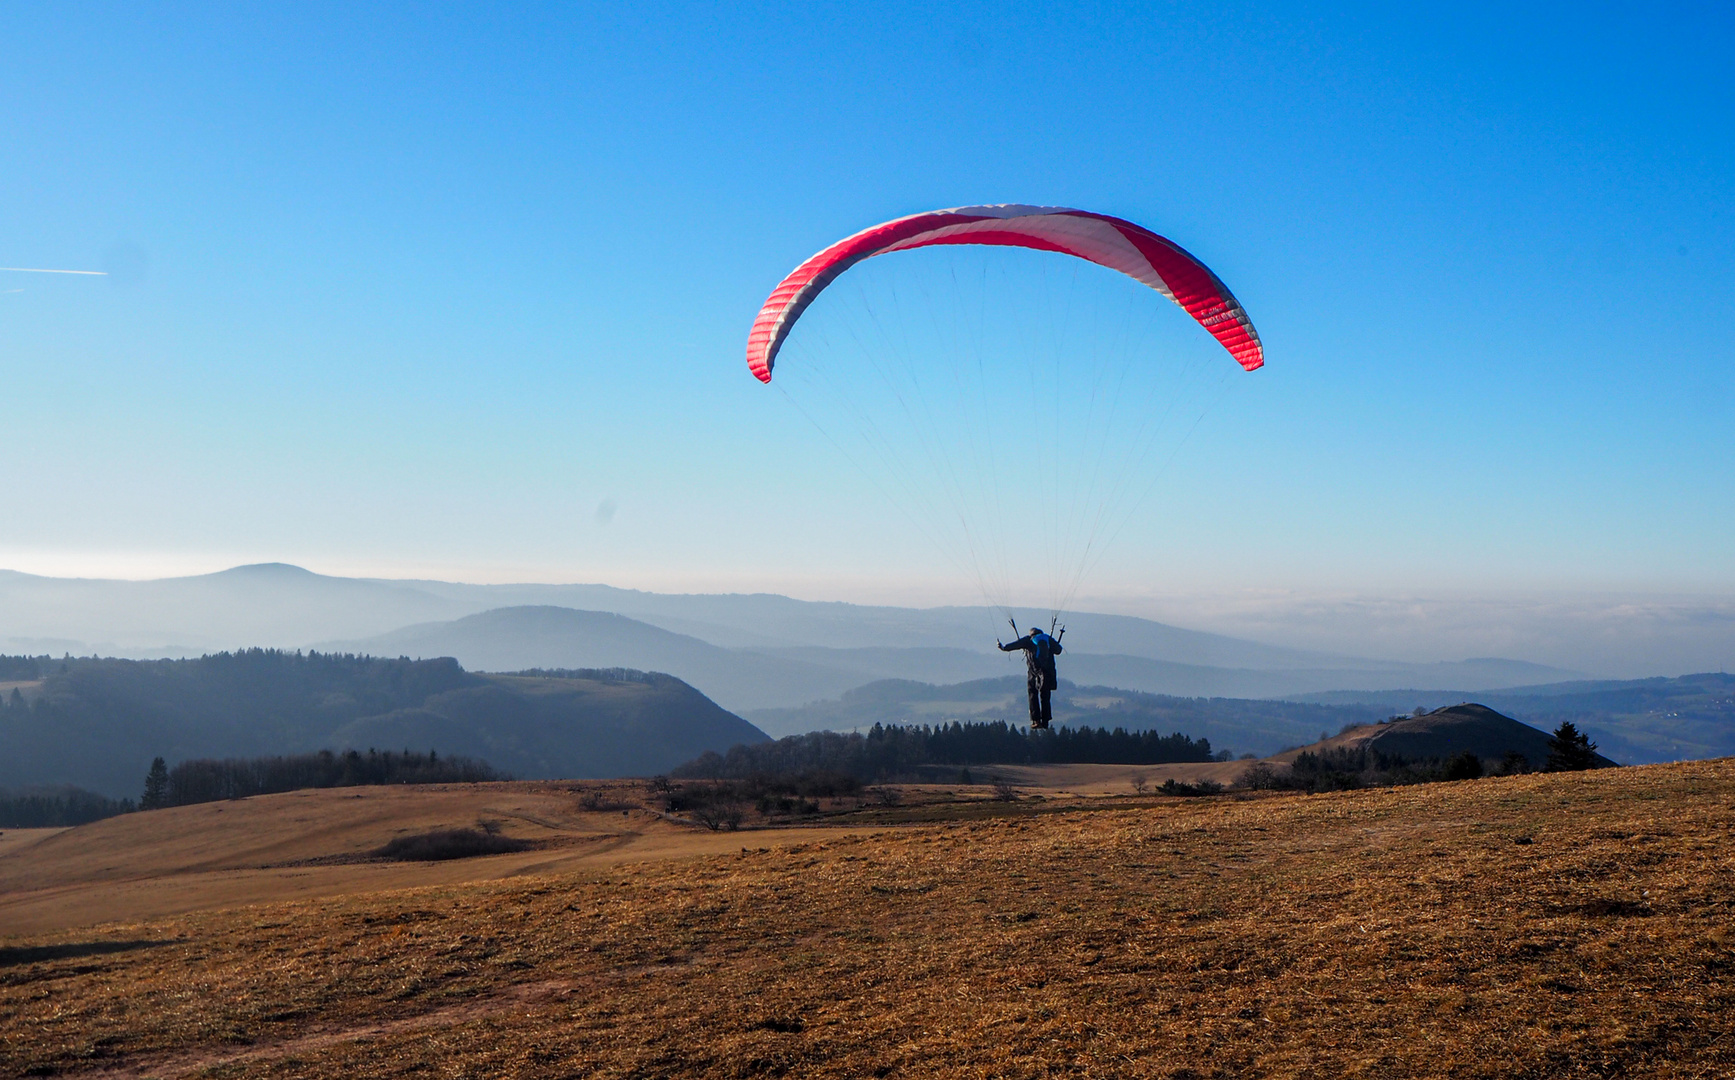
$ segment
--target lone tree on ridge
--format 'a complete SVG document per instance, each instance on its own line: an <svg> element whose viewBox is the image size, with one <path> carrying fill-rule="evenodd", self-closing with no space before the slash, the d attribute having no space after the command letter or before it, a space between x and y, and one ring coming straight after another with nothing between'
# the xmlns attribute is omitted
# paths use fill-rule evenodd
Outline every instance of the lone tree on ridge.
<svg viewBox="0 0 1735 1080"><path fill-rule="evenodd" d="M1553 772L1589 770L1597 767L1596 745L1570 721L1565 721L1555 730L1549 744L1550 752L1545 771Z"/></svg>

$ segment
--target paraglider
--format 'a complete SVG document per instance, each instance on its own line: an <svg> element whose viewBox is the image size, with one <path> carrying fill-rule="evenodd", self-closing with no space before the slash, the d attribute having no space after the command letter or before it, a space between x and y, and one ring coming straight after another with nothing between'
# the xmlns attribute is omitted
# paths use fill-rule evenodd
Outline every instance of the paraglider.
<svg viewBox="0 0 1735 1080"><path fill-rule="evenodd" d="M1125 219L1078 209L1008 204L962 207L900 217L847 236L804 261L773 289L751 325L746 350L747 367L760 382L775 386L961 570L974 577L983 597L1004 616L1044 588L1056 619L1226 385L1221 351L1177 340L1146 300L1151 289L1180 306L1244 372L1264 366L1263 344L1244 308L1218 276L1178 244ZM1032 725L1046 726L1058 639L1039 631L1001 648L1027 653Z"/></svg>
<svg viewBox="0 0 1735 1080"><path fill-rule="evenodd" d="M1238 301L1209 268L1173 242L1123 219L1075 209L1018 205L989 205L942 210L899 218L856 233L809 258L779 284L762 307L749 334L747 354L748 367L760 381L770 383L778 350L803 312L832 281L855 264L870 257L935 245L958 244L1013 246L1072 255L1124 273L1176 302L1213 335L1246 371L1263 366L1262 342Z"/></svg>

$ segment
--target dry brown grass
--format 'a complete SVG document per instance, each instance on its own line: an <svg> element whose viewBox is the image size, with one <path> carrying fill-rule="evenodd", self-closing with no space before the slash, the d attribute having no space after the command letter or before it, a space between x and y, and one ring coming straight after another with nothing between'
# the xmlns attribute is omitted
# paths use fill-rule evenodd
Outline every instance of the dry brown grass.
<svg viewBox="0 0 1735 1080"><path fill-rule="evenodd" d="M421 886L444 885L733 850L730 837L682 827L645 806L643 783L619 782L466 784L309 790L119 816L71 830L20 830L0 836L0 936L39 933L122 920L134 921L301 898L336 897ZM397 838L444 829L472 827L483 820L533 847L517 855L432 863L383 863L371 856Z"/></svg>
<svg viewBox="0 0 1735 1080"><path fill-rule="evenodd" d="M5 942L0 950L0 1072L124 1076L713 1076L1514 1077L1735 1075L1735 898L1731 859L1735 761L1317 795L1163 801L1130 808L1116 799L946 824L913 824L792 844L779 832L735 834L733 854L225 911Z"/></svg>
<svg viewBox="0 0 1735 1080"><path fill-rule="evenodd" d="M995 766L982 766L971 770L978 782L990 776L1003 776L1021 787L1057 793L1095 796L1126 795L1136 793L1135 779L1142 776L1146 780L1147 790L1155 789L1170 779L1186 783L1210 780L1228 785L1233 784L1252 762L1248 761L1198 762L1149 765L1058 764Z"/></svg>

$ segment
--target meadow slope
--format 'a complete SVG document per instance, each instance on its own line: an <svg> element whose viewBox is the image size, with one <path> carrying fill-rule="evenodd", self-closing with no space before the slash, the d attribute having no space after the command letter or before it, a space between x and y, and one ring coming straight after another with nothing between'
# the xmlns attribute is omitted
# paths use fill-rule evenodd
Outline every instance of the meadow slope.
<svg viewBox="0 0 1735 1080"><path fill-rule="evenodd" d="M956 820L786 835L773 830L733 834L729 853L217 911L0 941L0 1073L89 1076L801 1076L1428 1077L1727 1076L1735 1073L1734 760L1316 795L974 804Z"/></svg>

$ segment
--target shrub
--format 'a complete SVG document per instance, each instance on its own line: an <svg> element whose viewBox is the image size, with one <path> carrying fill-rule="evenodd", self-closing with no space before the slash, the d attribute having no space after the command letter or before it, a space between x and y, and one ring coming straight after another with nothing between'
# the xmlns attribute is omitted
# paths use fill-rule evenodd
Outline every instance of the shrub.
<svg viewBox="0 0 1735 1080"><path fill-rule="evenodd" d="M745 817L745 808L750 802L757 801L764 805L776 805L776 799L793 793L773 789L760 785L754 786L722 782L709 784L689 784L673 787L664 797L665 808L671 813L684 813L712 831L737 829Z"/></svg>
<svg viewBox="0 0 1735 1080"><path fill-rule="evenodd" d="M820 808L817 802L789 796L766 796L759 801L757 808L762 815L768 816L793 815L802 816L818 813Z"/></svg>
<svg viewBox="0 0 1735 1080"><path fill-rule="evenodd" d="M1443 778L1450 781L1479 779L1483 774L1484 770L1480 759L1472 751L1466 751L1446 761Z"/></svg>
<svg viewBox="0 0 1735 1080"><path fill-rule="evenodd" d="M702 803L691 807L691 814L711 831L736 830L744 818L744 810L741 804L733 800L719 800Z"/></svg>
<svg viewBox="0 0 1735 1080"><path fill-rule="evenodd" d="M372 853L375 857L399 861L436 861L517 852L529 849L532 844L485 829L454 828L437 830L415 835L395 838Z"/></svg>
<svg viewBox="0 0 1735 1080"><path fill-rule="evenodd" d="M1523 754L1514 750L1505 754L1498 768L1501 775L1517 775L1530 772L1532 767L1527 757Z"/></svg>
<svg viewBox="0 0 1735 1080"><path fill-rule="evenodd" d="M1194 783L1180 782L1170 778L1159 788L1159 792L1165 795L1187 797L1205 796L1218 794L1223 791L1223 784L1207 779L1202 779Z"/></svg>
<svg viewBox="0 0 1735 1080"><path fill-rule="evenodd" d="M1244 771L1236 782L1237 786L1250 790L1277 790L1288 787L1287 777L1279 773L1275 767L1265 761L1257 761Z"/></svg>

